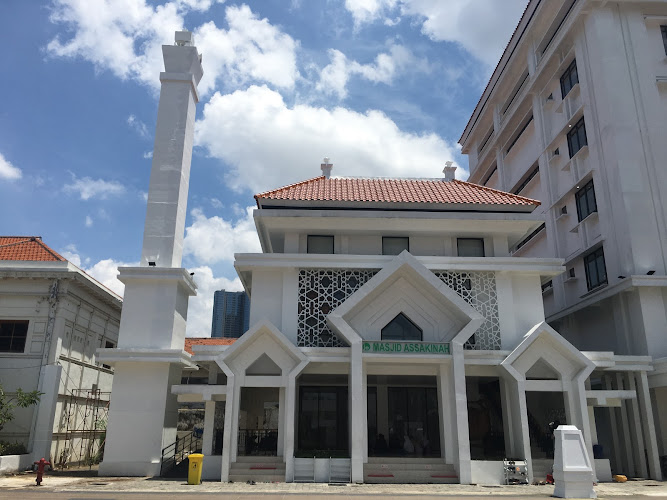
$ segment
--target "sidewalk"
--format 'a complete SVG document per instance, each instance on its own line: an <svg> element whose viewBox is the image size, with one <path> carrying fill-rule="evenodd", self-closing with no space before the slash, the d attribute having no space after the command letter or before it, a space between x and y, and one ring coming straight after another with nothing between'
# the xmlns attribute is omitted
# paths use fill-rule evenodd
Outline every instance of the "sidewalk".
<svg viewBox="0 0 667 500"><path fill-rule="evenodd" d="M18 475L0 477L0 492L9 490L71 492L92 493L96 492L135 493L213 493L245 495L327 495L362 496L366 495L447 496L453 497L484 496L519 497L527 496L549 498L553 493L553 486L513 486L439 485L413 484L375 485L366 484L336 485L305 483L256 483L258 484L208 482L195 486L188 485L184 479L166 480L162 479L125 477L97 477L96 471L56 471L45 475L42 487L35 487L35 473L25 473ZM648 480L623 483L601 483L595 488L599 497L639 496L656 497L667 497L667 483Z"/></svg>

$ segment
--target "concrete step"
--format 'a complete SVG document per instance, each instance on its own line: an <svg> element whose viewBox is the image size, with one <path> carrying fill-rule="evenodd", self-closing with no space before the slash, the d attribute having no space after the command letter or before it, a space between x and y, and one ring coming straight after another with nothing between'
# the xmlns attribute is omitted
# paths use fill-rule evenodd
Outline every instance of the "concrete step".
<svg viewBox="0 0 667 500"><path fill-rule="evenodd" d="M439 457L421 457L417 458L395 457L368 457L368 464L401 464L408 463L431 464L439 464L448 465L443 463L443 458Z"/></svg>
<svg viewBox="0 0 667 500"><path fill-rule="evenodd" d="M437 463L406 461L400 463L396 462L386 463L367 463L364 467L364 481L368 483L403 483L426 484L430 483L437 484L452 484L460 482L454 467L450 464L445 464L440 461Z"/></svg>
<svg viewBox="0 0 667 500"><path fill-rule="evenodd" d="M230 473L229 477L229 481L240 483L244 483L248 481L254 481L257 483L268 483L283 482L285 481L285 477L284 473L279 475L262 475L262 476L251 474L240 474Z"/></svg>
<svg viewBox="0 0 667 500"><path fill-rule="evenodd" d="M284 458L281 456L237 456L236 463L284 463Z"/></svg>

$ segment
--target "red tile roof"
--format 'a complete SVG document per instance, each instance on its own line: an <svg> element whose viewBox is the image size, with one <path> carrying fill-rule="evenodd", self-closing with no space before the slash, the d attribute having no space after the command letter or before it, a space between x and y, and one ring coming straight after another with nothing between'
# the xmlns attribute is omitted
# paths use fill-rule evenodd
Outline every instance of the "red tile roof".
<svg viewBox="0 0 667 500"><path fill-rule="evenodd" d="M504 205L535 207L539 205L538 201L475 184L457 180L446 182L441 179L397 179L375 178L328 178L318 177L255 195L258 205L261 200L365 202L394 203L424 203L447 204Z"/></svg>
<svg viewBox="0 0 667 500"><path fill-rule="evenodd" d="M37 236L0 236L0 260L19 261L66 261L66 259L42 242L41 237Z"/></svg>
<svg viewBox="0 0 667 500"><path fill-rule="evenodd" d="M185 351L193 355L192 345L231 345L238 339L234 338L214 338L206 337L204 338L186 338L184 346Z"/></svg>

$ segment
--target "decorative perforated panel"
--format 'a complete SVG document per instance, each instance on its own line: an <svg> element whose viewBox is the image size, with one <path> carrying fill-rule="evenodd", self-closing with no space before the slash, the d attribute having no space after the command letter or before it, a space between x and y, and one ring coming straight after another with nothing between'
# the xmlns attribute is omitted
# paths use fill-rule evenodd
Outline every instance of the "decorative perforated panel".
<svg viewBox="0 0 667 500"><path fill-rule="evenodd" d="M300 271L299 276L298 307L298 323L297 342L300 347L337 347L347 345L331 331L326 322L327 315L374 276L379 270L331 269L309 269ZM485 320L473 337L466 343L465 348L480 350L497 350L501 348L498 309L495 276L494 272L466 272L437 271L433 273L483 316Z"/></svg>
<svg viewBox="0 0 667 500"><path fill-rule="evenodd" d="M452 289L485 318L485 320L477 331L465 345L465 349L484 350L501 350L501 342L495 272L469 272L433 271L436 276Z"/></svg>
<svg viewBox="0 0 667 500"><path fill-rule="evenodd" d="M376 274L379 270L364 270L311 269L300 271L299 276L298 329L297 340L298 345L304 347L337 347L347 345L331 331L326 322L326 316Z"/></svg>

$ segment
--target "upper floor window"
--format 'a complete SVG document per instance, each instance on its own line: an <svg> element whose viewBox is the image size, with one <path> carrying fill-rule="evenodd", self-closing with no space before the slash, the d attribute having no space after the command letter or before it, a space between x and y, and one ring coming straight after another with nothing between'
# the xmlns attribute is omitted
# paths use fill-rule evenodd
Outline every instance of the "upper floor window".
<svg viewBox="0 0 667 500"><path fill-rule="evenodd" d="M521 137L533 120L533 115L531 114L525 122L521 128L515 136L507 148L506 153L507 154L508 154Z"/></svg>
<svg viewBox="0 0 667 500"><path fill-rule="evenodd" d="M587 184L577 191L575 196L578 216L578 220L581 221L587 217L592 213L597 212L597 207L595 194L593 180L590 180Z"/></svg>
<svg viewBox="0 0 667 500"><path fill-rule="evenodd" d="M481 238L457 238L457 244L458 256L463 257L484 257L484 240Z"/></svg>
<svg viewBox="0 0 667 500"><path fill-rule="evenodd" d="M587 138L585 125L583 116L571 129L567 134L567 138L570 158L571 158L583 147L587 145Z"/></svg>
<svg viewBox="0 0 667 500"><path fill-rule="evenodd" d="M382 237L382 255L398 255L405 250L409 251L409 237Z"/></svg>
<svg viewBox="0 0 667 500"><path fill-rule="evenodd" d="M423 331L403 313L400 313L381 330L381 339L384 340L407 341L423 341Z"/></svg>
<svg viewBox="0 0 667 500"><path fill-rule="evenodd" d="M661 31L663 42L664 47L666 55L667 55L667 25L661 25Z"/></svg>
<svg viewBox="0 0 667 500"><path fill-rule="evenodd" d="M579 81L576 62L576 58L565 71L560 79L561 91L562 98L565 98L566 96Z"/></svg>
<svg viewBox="0 0 667 500"><path fill-rule="evenodd" d="M607 283L607 277L604 254L603 248L601 247L590 253L584 257L584 263L587 283L587 287L589 291Z"/></svg>
<svg viewBox="0 0 667 500"><path fill-rule="evenodd" d="M316 254L334 254L334 236L312 235L307 235L307 253Z"/></svg>
<svg viewBox="0 0 667 500"><path fill-rule="evenodd" d="M0 320L0 352L23 353L25 349L29 321L11 320Z"/></svg>

